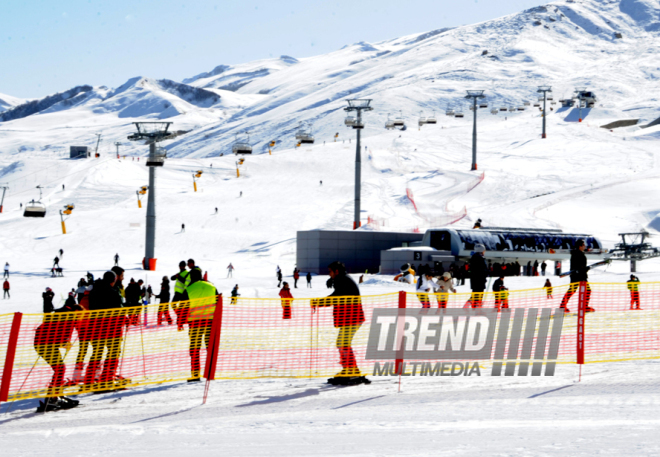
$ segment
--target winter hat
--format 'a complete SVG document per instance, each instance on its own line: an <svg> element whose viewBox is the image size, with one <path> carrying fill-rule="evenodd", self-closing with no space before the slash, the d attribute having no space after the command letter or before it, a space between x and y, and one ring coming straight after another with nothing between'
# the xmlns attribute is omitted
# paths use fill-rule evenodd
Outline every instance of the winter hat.
<svg viewBox="0 0 660 457"><path fill-rule="evenodd" d="M47 287L46 290L46 292L52 291L53 290L49 287Z"/></svg>
<svg viewBox="0 0 660 457"><path fill-rule="evenodd" d="M196 269L192 269L191 271L190 269L190 275L191 283L192 283L203 280L202 279L202 274L200 270Z"/></svg>
<svg viewBox="0 0 660 457"><path fill-rule="evenodd" d="M451 274L449 272L445 272L442 276L445 280L447 280L451 279Z"/></svg>
<svg viewBox="0 0 660 457"><path fill-rule="evenodd" d="M484 245L482 244L476 244L474 248L474 251L478 253L482 253L485 252L486 249Z"/></svg>

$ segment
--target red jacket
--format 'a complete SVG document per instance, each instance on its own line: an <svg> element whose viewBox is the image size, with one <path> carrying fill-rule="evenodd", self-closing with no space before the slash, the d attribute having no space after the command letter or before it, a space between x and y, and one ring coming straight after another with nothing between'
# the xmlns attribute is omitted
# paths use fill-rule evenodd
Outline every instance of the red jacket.
<svg viewBox="0 0 660 457"><path fill-rule="evenodd" d="M3 284L3 290L10 290L10 285L8 281L6 279Z"/></svg>
<svg viewBox="0 0 660 457"><path fill-rule="evenodd" d="M294 298L291 293L290 289L286 289L282 288L279 293L279 296L282 298L287 298L292 299Z"/></svg>

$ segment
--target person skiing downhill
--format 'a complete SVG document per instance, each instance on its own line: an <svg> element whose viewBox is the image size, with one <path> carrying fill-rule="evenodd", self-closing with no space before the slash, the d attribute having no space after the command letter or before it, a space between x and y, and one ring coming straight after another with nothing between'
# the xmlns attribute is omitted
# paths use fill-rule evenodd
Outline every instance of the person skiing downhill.
<svg viewBox="0 0 660 457"><path fill-rule="evenodd" d="M278 288L282 286L281 285L283 277L281 270L278 265L277 272L278 286Z"/></svg>
<svg viewBox="0 0 660 457"><path fill-rule="evenodd" d="M59 268L59 259L60 261L59 257L56 256L54 259L53 269L54 268Z"/></svg>

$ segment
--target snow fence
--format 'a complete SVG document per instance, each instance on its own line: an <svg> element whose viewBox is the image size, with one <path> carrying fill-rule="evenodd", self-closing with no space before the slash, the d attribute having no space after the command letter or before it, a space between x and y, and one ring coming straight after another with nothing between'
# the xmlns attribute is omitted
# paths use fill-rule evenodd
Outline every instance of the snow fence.
<svg viewBox="0 0 660 457"><path fill-rule="evenodd" d="M334 376L341 368L336 342L339 329L334 326L332 307L313 308L316 299L303 298L294 300L245 298L225 299L220 295L205 303L207 321L197 321L186 315L191 307L199 305L196 301L154 305L105 311L40 314L0 314L0 401L6 401L109 390L187 380L198 376L208 379L305 378ZM502 307L497 320L499 327L507 302L509 311L525 310L524 330L532 318L531 329L542 326L533 308L558 308L569 286L576 292L567 305L572 312L565 314L556 360L558 364L660 359L660 283L643 283L630 290L628 284L590 283L591 293L584 283L553 288L486 293L478 301L468 293L419 295L405 292L359 297L365 319L352 340L352 347L361 373L373 374L376 361L365 359L374 309L422 308L421 302L430 301L430 313L441 314L438 303L445 303L448 309L470 307L480 302L482 308ZM482 368L498 363L521 364L538 352L522 348L508 329L504 360L495 360L495 346L490 360L478 362ZM329 303L337 308L356 298L340 296ZM396 355L398 364L407 359L404 351ZM548 360L548 345L539 352ZM172 325L162 313L166 308L171 317ZM587 297L595 312L587 312ZM199 375L193 362L199 356ZM192 339L201 350L190 348Z"/></svg>

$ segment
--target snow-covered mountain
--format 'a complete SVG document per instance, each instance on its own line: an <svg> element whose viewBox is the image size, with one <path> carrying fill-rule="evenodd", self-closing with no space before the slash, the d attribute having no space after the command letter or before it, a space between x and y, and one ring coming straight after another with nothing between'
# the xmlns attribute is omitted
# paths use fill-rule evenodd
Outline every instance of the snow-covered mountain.
<svg viewBox="0 0 660 457"><path fill-rule="evenodd" d="M4 94L0 94L0 113L12 108L25 102L25 100L15 97Z"/></svg>
<svg viewBox="0 0 660 457"><path fill-rule="evenodd" d="M478 88L486 90L487 100L494 106L514 106L535 98L537 84L552 84L557 98L569 97L576 86L585 86L597 93L603 120L633 117L650 121L658 117L657 87L660 73L656 58L660 31L660 6L657 0L569 1L557 2L486 22L452 29L443 29L372 44L360 42L325 55L302 59L285 56L238 65L220 65L208 72L186 79L180 84L165 80L157 81L146 78L133 78L119 88L112 90L101 87L78 93L50 106L54 96L32 102L33 106L45 105L47 109L32 111L20 107L5 113L0 128L3 139L10 135L7 130L30 130L32 122L25 114L49 117L38 125L58 128L71 122L85 123L96 132L102 123L104 136L114 141L122 140L127 119L169 119L181 128L193 130L173 145L171 155L200 157L211 156L227 150L236 133L249 130L259 152L265 151L264 144L274 139L289 145L293 143L293 134L300 122L309 123L319 138L330 139L342 125L344 99L354 97L372 98L375 110L368 115L366 136L379 132L389 113L414 119L420 111L439 114L448 107L467 109L463 95L465 89ZM58 140L63 143L83 142L91 136L82 130L77 139L68 132ZM0 152L11 152L11 144L0 140ZM42 147L36 139L26 147Z"/></svg>

